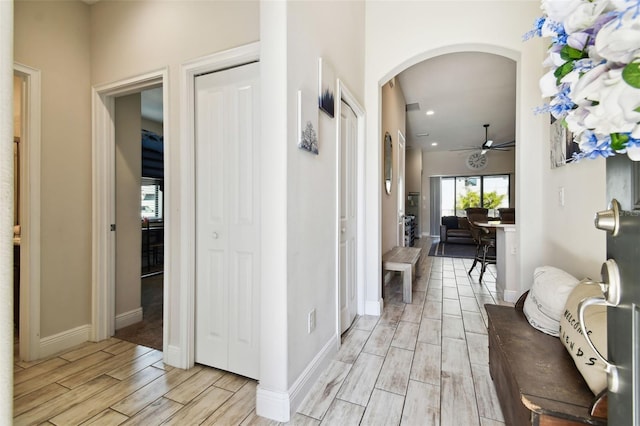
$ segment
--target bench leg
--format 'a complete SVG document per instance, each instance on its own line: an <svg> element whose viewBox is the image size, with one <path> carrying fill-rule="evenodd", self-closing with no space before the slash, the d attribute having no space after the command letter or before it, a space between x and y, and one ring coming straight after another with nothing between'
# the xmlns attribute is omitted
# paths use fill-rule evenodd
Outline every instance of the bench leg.
<svg viewBox="0 0 640 426"><path fill-rule="evenodd" d="M407 264L405 268L401 271L403 282L403 302L408 304L412 303L412 269L411 264Z"/></svg>

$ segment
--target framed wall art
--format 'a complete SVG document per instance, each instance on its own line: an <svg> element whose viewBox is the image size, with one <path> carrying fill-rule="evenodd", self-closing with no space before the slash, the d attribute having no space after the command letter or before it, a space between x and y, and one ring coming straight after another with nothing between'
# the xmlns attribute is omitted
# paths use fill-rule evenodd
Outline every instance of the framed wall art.
<svg viewBox="0 0 640 426"><path fill-rule="evenodd" d="M298 90L297 126L298 134L298 148L308 151L314 154L319 154L318 145L317 129L318 127L318 115L315 103L311 96L304 96L302 90Z"/></svg>
<svg viewBox="0 0 640 426"><path fill-rule="evenodd" d="M335 74L333 69L327 61L320 57L318 62L319 74L319 79L318 101L319 109L326 113L329 117L333 118L335 109Z"/></svg>

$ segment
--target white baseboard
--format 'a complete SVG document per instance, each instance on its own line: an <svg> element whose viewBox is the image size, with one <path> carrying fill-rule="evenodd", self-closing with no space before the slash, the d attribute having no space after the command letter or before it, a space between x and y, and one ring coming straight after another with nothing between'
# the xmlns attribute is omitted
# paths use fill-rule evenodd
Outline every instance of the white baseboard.
<svg viewBox="0 0 640 426"><path fill-rule="evenodd" d="M384 304L382 299L377 300L379 301L366 301L365 304L365 314L367 315L371 315L378 316L382 315L383 309Z"/></svg>
<svg viewBox="0 0 640 426"><path fill-rule="evenodd" d="M274 420L280 422L288 422L290 419L290 408L289 393L287 392L269 390L264 388L260 384L257 386L256 397L256 414L259 416Z"/></svg>
<svg viewBox="0 0 640 426"><path fill-rule="evenodd" d="M260 416L281 422L289 422L292 413L295 412L306 396L310 389L327 367L337 352L337 340L334 335L324 346L300 375L288 391L275 391L264 388L258 384L256 398L256 413Z"/></svg>
<svg viewBox="0 0 640 426"><path fill-rule="evenodd" d="M172 345L166 345L167 350L164 353L164 363L177 368L186 369L191 368L187 365L183 365L182 360L181 351L179 347Z"/></svg>
<svg viewBox="0 0 640 426"><path fill-rule="evenodd" d="M90 336L91 326L87 324L50 336L40 339L39 357L42 358L58 353L88 341Z"/></svg>
<svg viewBox="0 0 640 426"><path fill-rule="evenodd" d="M118 330L122 328L142 321L143 317L143 313L142 306L133 310L120 314L116 315L115 320L115 329Z"/></svg>
<svg viewBox="0 0 640 426"><path fill-rule="evenodd" d="M293 384L289 390L290 398L290 404L291 412L295 412L303 401L314 383L318 380L323 371L325 371L336 354L338 350L336 337L334 335L324 346L298 378Z"/></svg>

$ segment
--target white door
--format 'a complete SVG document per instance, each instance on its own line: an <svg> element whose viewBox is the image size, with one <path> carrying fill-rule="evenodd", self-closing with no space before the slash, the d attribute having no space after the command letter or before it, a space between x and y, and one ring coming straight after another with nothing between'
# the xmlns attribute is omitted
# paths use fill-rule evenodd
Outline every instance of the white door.
<svg viewBox="0 0 640 426"><path fill-rule="evenodd" d="M196 104L195 188L196 200L195 222L196 236L196 282L195 361L256 379L259 371L259 300L260 236L259 129L259 64L255 63L195 78Z"/></svg>
<svg viewBox="0 0 640 426"><path fill-rule="evenodd" d="M404 225L405 209L405 147L406 144L404 135L399 130L398 135L398 169L397 200L398 233L397 238L398 243L397 245L401 247L405 246L405 229Z"/></svg>
<svg viewBox="0 0 640 426"><path fill-rule="evenodd" d="M357 194L356 190L357 150L357 119L353 111L345 102L341 101L340 156L340 247L339 266L340 288L340 331L344 332L352 323L355 318L357 306L356 279L356 246L357 227L356 218Z"/></svg>

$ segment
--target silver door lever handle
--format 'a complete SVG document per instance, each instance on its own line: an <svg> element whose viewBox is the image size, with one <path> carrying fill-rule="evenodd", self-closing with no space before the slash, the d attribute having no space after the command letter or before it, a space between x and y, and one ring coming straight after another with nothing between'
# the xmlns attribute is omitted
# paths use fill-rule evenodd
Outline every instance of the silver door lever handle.
<svg viewBox="0 0 640 426"><path fill-rule="evenodd" d="M595 216L594 223L597 229L603 230L611 232L613 236L617 236L619 230L620 218L620 205L618 201L614 198L611 202L608 210L597 212Z"/></svg>

